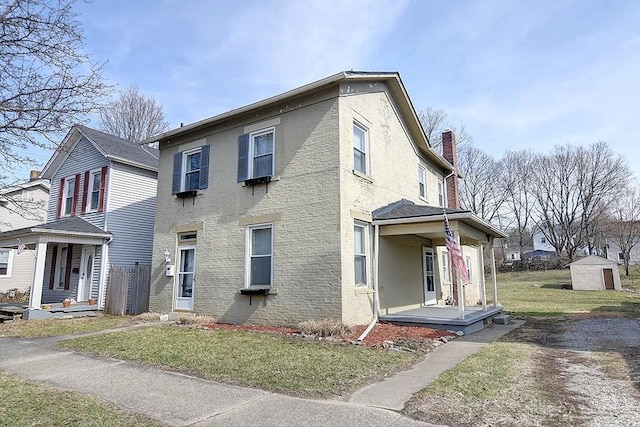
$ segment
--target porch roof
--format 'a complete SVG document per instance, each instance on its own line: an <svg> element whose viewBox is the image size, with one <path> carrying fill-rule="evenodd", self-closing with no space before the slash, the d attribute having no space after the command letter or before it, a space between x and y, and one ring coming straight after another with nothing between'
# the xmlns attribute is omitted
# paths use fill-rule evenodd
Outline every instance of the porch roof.
<svg viewBox="0 0 640 427"><path fill-rule="evenodd" d="M445 214L449 221L452 230L458 231L460 235L474 240L489 241L493 238L503 238L508 236L504 233L483 220L468 210L454 209L422 205L418 205L411 201L402 199L373 211L372 216L374 225L381 226L381 235L391 235L414 234L433 239L444 239L444 224Z"/></svg>
<svg viewBox="0 0 640 427"><path fill-rule="evenodd" d="M8 231L0 233L0 247L15 247L22 243L27 244L51 242L70 243L100 244L112 237L111 233L100 228L79 217L69 217L46 223Z"/></svg>

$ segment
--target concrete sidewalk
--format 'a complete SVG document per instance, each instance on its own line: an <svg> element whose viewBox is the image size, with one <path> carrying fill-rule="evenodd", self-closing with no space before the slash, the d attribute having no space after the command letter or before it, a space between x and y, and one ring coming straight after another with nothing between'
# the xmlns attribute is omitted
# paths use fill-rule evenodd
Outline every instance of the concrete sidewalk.
<svg viewBox="0 0 640 427"><path fill-rule="evenodd" d="M0 338L0 370L66 390L94 396L175 426L345 426L427 426L431 425L402 416L397 412L411 396L439 375L483 346L520 324L503 326L496 325L466 337L461 337L438 348L412 369L357 391L348 402L300 399L256 389L233 386L143 366L136 363L95 357L53 348L49 344L60 339L24 339Z"/></svg>

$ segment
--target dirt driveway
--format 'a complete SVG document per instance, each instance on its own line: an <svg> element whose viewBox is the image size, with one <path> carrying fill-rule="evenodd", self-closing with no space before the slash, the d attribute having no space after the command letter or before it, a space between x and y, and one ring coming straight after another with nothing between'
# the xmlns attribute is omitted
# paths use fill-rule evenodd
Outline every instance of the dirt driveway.
<svg viewBox="0 0 640 427"><path fill-rule="evenodd" d="M556 415L550 418L559 425L610 426L640 426L640 319L600 317L574 317L549 320L530 320L523 326L504 337L504 341L536 344L537 350L534 358L535 368L531 373L550 388L547 390L557 408L551 409Z"/></svg>

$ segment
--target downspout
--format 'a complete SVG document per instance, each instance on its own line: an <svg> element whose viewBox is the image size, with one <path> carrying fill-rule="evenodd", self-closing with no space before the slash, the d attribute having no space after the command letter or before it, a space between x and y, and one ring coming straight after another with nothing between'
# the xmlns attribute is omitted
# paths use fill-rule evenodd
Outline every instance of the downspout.
<svg viewBox="0 0 640 427"><path fill-rule="evenodd" d="M445 206L442 207L448 207L448 191L447 180L451 177L456 174L456 171L454 170L443 178L444 193L443 197L445 197L443 201Z"/></svg>
<svg viewBox="0 0 640 427"><path fill-rule="evenodd" d="M363 341L373 328L378 321L379 313L379 296L378 289L379 267L379 225L375 224L374 227L374 269L373 292L373 313L374 317L372 321L364 332L359 336L357 340L359 343Z"/></svg>

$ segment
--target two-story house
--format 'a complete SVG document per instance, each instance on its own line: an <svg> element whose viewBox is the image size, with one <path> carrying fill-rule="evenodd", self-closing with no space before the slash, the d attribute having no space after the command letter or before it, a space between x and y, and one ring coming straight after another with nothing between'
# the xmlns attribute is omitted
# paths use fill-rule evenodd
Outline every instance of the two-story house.
<svg viewBox="0 0 640 427"><path fill-rule="evenodd" d="M126 267L136 263L149 265L151 261L157 175L158 153L156 149L141 145L79 125L70 130L41 173L40 177L51 181L51 190L46 223L0 233L0 247L15 247L20 241L35 253L35 271L32 283L29 308L24 317L35 318L44 314L40 311L41 303L57 303L67 298L82 302L94 298L99 307L103 307L108 283L108 270L111 265Z"/></svg>
<svg viewBox="0 0 640 427"><path fill-rule="evenodd" d="M49 197L50 185L48 181L38 178L38 171L31 171L29 181L24 182L0 189L0 232L21 228L45 222ZM25 292L31 285L33 278L34 255L29 249L21 247L19 251L8 246L7 248L0 248L0 294L15 288Z"/></svg>
<svg viewBox="0 0 640 427"><path fill-rule="evenodd" d="M161 134L142 143L159 142L160 157L150 310L162 312L210 314L223 322L292 325L304 320L332 317L350 324L362 324L378 317L428 306L442 305L451 297L465 305L486 304L481 247L504 234L457 205L457 179L454 136L448 131L450 161L432 150L397 72L343 72L262 101ZM444 211L461 250L472 280L467 285L456 284L445 243Z"/></svg>

